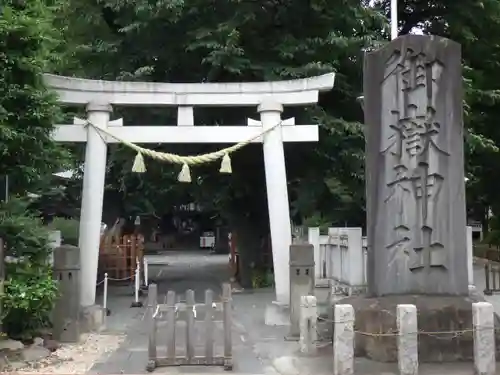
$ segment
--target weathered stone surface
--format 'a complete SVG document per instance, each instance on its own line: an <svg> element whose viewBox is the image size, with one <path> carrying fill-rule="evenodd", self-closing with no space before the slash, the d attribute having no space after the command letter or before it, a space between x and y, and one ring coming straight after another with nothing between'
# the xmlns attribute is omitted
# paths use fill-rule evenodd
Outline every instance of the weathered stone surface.
<svg viewBox="0 0 500 375"><path fill-rule="evenodd" d="M7 340L0 340L0 351L15 351L20 350L24 348L24 344L22 342L10 339L5 339Z"/></svg>
<svg viewBox="0 0 500 375"><path fill-rule="evenodd" d="M56 301L52 314L53 330L53 337L59 341L64 342L78 342L80 338L80 324L79 320L80 308L80 290L81 286L80 279L80 248L69 245L63 245L54 250L54 267L53 277L57 280L58 286L59 296Z"/></svg>
<svg viewBox="0 0 500 375"><path fill-rule="evenodd" d="M289 337L298 337L300 332L300 320L301 298L304 296L308 296L313 294L315 285L314 272L314 249L312 245L308 244L292 244L290 247L290 329Z"/></svg>
<svg viewBox="0 0 500 375"><path fill-rule="evenodd" d="M44 344L44 339L40 337L35 337L33 341L33 345L36 346L43 346Z"/></svg>
<svg viewBox="0 0 500 375"><path fill-rule="evenodd" d="M418 318L418 326L419 332L428 332L432 334L419 334L418 343L419 362L438 362L473 361L472 303L477 301L470 297L452 296L430 296L406 295L404 296L390 296L374 298L359 297L350 297L337 302L341 304L351 304L355 311L355 330L368 333L368 335L355 334L355 355L364 357L383 362L396 362L398 357L396 309L398 304L411 304L416 306ZM466 331L462 333L452 334L440 334L433 332ZM395 332L394 336L376 336L376 334ZM500 348L500 337L497 332L496 339L498 352ZM500 321L495 317L495 326L500 327Z"/></svg>
<svg viewBox="0 0 500 375"><path fill-rule="evenodd" d="M333 350L333 371L334 375L354 375L354 317L354 311L351 305L345 304L339 304L335 306L334 317L334 321Z"/></svg>
<svg viewBox="0 0 500 375"><path fill-rule="evenodd" d="M419 362L418 361L418 336L417 313L416 306L407 304L401 305L401 304L397 306L398 349L398 366L400 375L418 375Z"/></svg>
<svg viewBox="0 0 500 375"><path fill-rule="evenodd" d="M24 361L29 362L37 361L47 357L50 355L50 351L47 349L43 347L39 346L30 346L32 347L25 348L22 352L22 356Z"/></svg>
<svg viewBox="0 0 500 375"><path fill-rule="evenodd" d="M382 48L366 55L364 70L364 104L366 140L366 184L367 200L368 276L369 294L376 296L399 294L468 295L468 287L463 140L461 50L460 44L441 37L418 35L405 35L394 40Z"/></svg>
<svg viewBox="0 0 500 375"><path fill-rule="evenodd" d="M44 338L43 346L51 352L53 352L60 348L61 345L55 340L46 338L45 340Z"/></svg>
<svg viewBox="0 0 500 375"><path fill-rule="evenodd" d="M309 355L316 354L317 350L317 319L318 315L317 310L317 297L309 295L301 297L300 312L300 334L299 343L301 352Z"/></svg>
<svg viewBox="0 0 500 375"><path fill-rule="evenodd" d="M492 375L496 373L495 343L494 324L494 312L493 307L490 303L484 302L473 303L473 310L474 338L475 343L474 348L474 358L476 374L487 375Z"/></svg>

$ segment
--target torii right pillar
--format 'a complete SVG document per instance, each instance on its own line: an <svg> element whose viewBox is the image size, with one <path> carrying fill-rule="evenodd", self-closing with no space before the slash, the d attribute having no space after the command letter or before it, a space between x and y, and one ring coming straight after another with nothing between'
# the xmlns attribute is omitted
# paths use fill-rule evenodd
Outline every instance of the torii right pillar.
<svg viewBox="0 0 500 375"><path fill-rule="evenodd" d="M407 35L396 39L380 49L366 54L364 66L364 99L366 150L366 181L368 260L368 296L353 298L352 303L356 310L357 327L361 331L388 332L396 330L396 305L401 304L417 305L419 331L450 331L472 327L472 309L468 286L463 136L463 86L461 66L461 48L458 43L441 37L417 35ZM472 335L427 336L419 335L419 357L421 361L472 360ZM396 340L382 337L375 340L360 340L356 348L374 360L395 361L397 356Z"/></svg>

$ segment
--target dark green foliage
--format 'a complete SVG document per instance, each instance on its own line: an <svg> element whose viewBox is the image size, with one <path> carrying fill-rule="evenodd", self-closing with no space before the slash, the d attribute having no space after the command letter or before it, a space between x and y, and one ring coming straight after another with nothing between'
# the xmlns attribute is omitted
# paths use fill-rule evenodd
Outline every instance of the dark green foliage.
<svg viewBox="0 0 500 375"><path fill-rule="evenodd" d="M52 12L55 7L51 1L37 0L24 1L7 0L2 2L0 12L0 174L9 174L13 189L21 192L39 182L45 176L59 167L66 154L51 138L53 124L57 122L59 112L56 97L44 87L42 72L48 71L54 64L56 55L55 50L58 46L58 35L53 26Z"/></svg>
<svg viewBox="0 0 500 375"><path fill-rule="evenodd" d="M46 180L67 162L67 153L51 139L53 124L58 122L60 110L56 98L44 85L42 73L49 71L58 63L59 31L54 26L54 13L60 10L58 1L46 0L3 0L0 6L0 174L10 176L10 192L24 195L28 192L35 192L48 187ZM3 305L2 314L2 329L13 337L27 338L35 334L37 330L47 325L49 316L56 293L56 289L46 257L50 249L47 229L43 227L40 219L28 210L28 202L13 199L0 207L0 236L6 243L7 256L5 293L0 297Z"/></svg>
<svg viewBox="0 0 500 375"><path fill-rule="evenodd" d="M3 331L12 337L21 338L29 338L41 329L49 324L49 316L57 292L55 283L52 279L51 269L48 263L48 257L50 251L48 229L42 225L41 220L27 210L28 202L17 199L13 199L0 207L0 237L5 240L6 262L6 277L4 294L0 298L3 305L2 316L2 325Z"/></svg>

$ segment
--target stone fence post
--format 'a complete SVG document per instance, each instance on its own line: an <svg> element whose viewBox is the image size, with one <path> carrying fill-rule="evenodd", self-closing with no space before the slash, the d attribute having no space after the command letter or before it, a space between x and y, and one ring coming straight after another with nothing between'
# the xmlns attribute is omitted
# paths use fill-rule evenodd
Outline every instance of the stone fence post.
<svg viewBox="0 0 500 375"><path fill-rule="evenodd" d="M494 319L494 312L492 304L485 302L472 303L472 305L474 336L474 361L475 373L479 375L493 375L496 373L495 342Z"/></svg>
<svg viewBox="0 0 500 375"><path fill-rule="evenodd" d="M321 275L322 264L320 261L320 227L315 227L313 228L308 228L308 243L313 246L314 257L315 267L315 279L318 280L321 278L322 274Z"/></svg>
<svg viewBox="0 0 500 375"><path fill-rule="evenodd" d="M418 336L417 313L416 305L404 304L397 305L397 319L398 339L397 343L398 347L398 366L400 375L418 375Z"/></svg>
<svg viewBox="0 0 500 375"><path fill-rule="evenodd" d="M355 317L354 310L352 305L335 305L334 316L333 354L334 362L334 375L354 375L354 321Z"/></svg>
<svg viewBox="0 0 500 375"><path fill-rule="evenodd" d="M362 234L362 228L342 228L340 232L342 234L347 234L348 238L348 265L347 263L348 271L348 283L352 294L353 289L362 287L364 283L364 264L363 257Z"/></svg>
<svg viewBox="0 0 500 375"><path fill-rule="evenodd" d="M496 375L496 352L495 343L494 310L492 304L485 302L472 303L474 346L474 363L475 373L479 375ZM415 305L407 304L399 304L397 308L397 333L398 367L400 375L418 375L419 370L418 341L419 334L418 327L417 309ZM334 312L333 357L334 375L354 375L354 342L355 334L354 329L355 313L352 305L335 305ZM306 318L312 318L312 313L317 314L311 304L316 302L313 296L302 297L301 334L301 351L306 353L310 343L302 339L308 334Z"/></svg>
<svg viewBox="0 0 500 375"><path fill-rule="evenodd" d="M307 354L315 354L317 350L316 344L317 340L317 320L318 316L317 305L317 298L314 296L301 296L300 313L300 338L299 340L301 352Z"/></svg>

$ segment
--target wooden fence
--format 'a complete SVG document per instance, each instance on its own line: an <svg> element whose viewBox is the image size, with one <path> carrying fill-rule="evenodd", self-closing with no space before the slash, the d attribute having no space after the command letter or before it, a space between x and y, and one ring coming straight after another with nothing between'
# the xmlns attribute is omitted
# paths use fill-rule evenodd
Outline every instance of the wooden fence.
<svg viewBox="0 0 500 375"><path fill-rule="evenodd" d="M99 272L102 276L106 272L110 278L119 280L122 279L129 279L133 280L135 277L136 263L137 259L142 265L144 246L144 237L141 235L123 235L116 240L112 237L109 241L103 238L100 245L99 264Z"/></svg>
<svg viewBox="0 0 500 375"><path fill-rule="evenodd" d="M148 362L146 370L152 372L156 367L177 366L223 366L226 371L232 370L232 341L231 332L232 320L231 286L227 283L223 285L222 301L215 301L213 291L205 290L205 304L196 304L194 290L186 290L186 302L176 302L176 295L174 291L168 291L165 304L158 304L157 285L149 284L148 299L148 318L150 327L148 351ZM158 356L158 341L162 342L166 340L166 348L161 350L167 355L163 357ZM219 351L217 341L218 336L222 336L223 350ZM177 334L178 328L184 330L184 340ZM205 326L200 331L200 323ZM166 331L161 329L166 327Z"/></svg>

